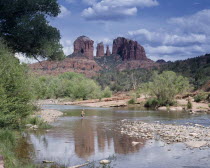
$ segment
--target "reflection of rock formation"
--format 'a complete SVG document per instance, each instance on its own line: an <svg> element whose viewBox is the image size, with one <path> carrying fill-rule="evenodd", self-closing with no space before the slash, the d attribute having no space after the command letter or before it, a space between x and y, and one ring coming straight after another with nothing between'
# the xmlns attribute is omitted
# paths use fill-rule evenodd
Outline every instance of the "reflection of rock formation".
<svg viewBox="0 0 210 168"><path fill-rule="evenodd" d="M140 148L144 146L145 140L140 139L136 138L129 137L126 135L121 135L117 133L113 135L114 140L114 144L115 152L119 154L124 154L133 153L139 151ZM133 141L140 142L141 142L140 144L133 146L132 147L132 143Z"/></svg>
<svg viewBox="0 0 210 168"><path fill-rule="evenodd" d="M86 158L90 156L90 155L94 153L95 148L94 147L94 130L92 126L91 121L86 119L82 119L76 123L75 124L74 134L75 146L75 152L78 156L78 157L82 158Z"/></svg>
<svg viewBox="0 0 210 168"><path fill-rule="evenodd" d="M101 126L103 125L98 125L97 128L97 133L98 143L98 147L100 151L104 151L105 147L106 139L106 134L105 129Z"/></svg>

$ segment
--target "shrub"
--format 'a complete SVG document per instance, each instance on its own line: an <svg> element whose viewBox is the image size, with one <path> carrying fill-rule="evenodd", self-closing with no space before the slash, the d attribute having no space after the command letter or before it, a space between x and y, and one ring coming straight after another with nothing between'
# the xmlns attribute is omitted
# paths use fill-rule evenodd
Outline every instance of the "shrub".
<svg viewBox="0 0 210 168"><path fill-rule="evenodd" d="M154 108L158 106L159 106L159 101L155 98L150 98L152 99L148 99L145 104L144 106L148 108Z"/></svg>
<svg viewBox="0 0 210 168"><path fill-rule="evenodd" d="M51 128L51 124L50 126L47 122L42 121L44 120L38 117L30 117L26 120L26 124L38 125L37 126L39 127L37 128L43 129L47 129Z"/></svg>
<svg viewBox="0 0 210 168"><path fill-rule="evenodd" d="M192 104L190 100L191 99L188 99L187 108L188 109L192 109Z"/></svg>
<svg viewBox="0 0 210 168"><path fill-rule="evenodd" d="M108 98L112 96L112 92L109 87L107 87L103 90L102 97L107 98Z"/></svg>
<svg viewBox="0 0 210 168"><path fill-rule="evenodd" d="M194 101L196 102L200 102L206 100L207 100L208 95L203 92L201 92L195 96L194 97Z"/></svg>
<svg viewBox="0 0 210 168"><path fill-rule="evenodd" d="M18 59L16 59L12 53L4 45L0 43L0 127L6 127L19 128L20 125L23 119L27 117L31 112L33 107L31 103L32 96L31 93L29 86L28 76L26 66L20 64Z"/></svg>
<svg viewBox="0 0 210 168"><path fill-rule="evenodd" d="M32 76L31 83L31 87L34 93L36 99L58 98L64 98L66 97L74 99L81 99L85 100L88 99L99 98L104 96L106 97L110 97L111 92L107 87L102 93L101 88L94 80L85 77L84 75L75 73L73 72L66 72L66 73L56 76L42 76L40 77L36 76Z"/></svg>
<svg viewBox="0 0 210 168"><path fill-rule="evenodd" d="M156 98L151 98L147 100L144 106L148 108L154 108L162 106L167 106L167 107L175 105L177 103L174 101L165 101L159 100Z"/></svg>
<svg viewBox="0 0 210 168"><path fill-rule="evenodd" d="M161 74L157 74L156 71L153 75L152 81L148 83L142 84L140 89L142 94L143 93L148 94L148 95L156 97L160 105L169 105L174 104L174 99L177 94L180 94L190 89L189 81L188 79L178 75L175 73L171 71L165 71ZM154 103L156 102L153 99ZM151 103L153 102L149 102L147 103Z"/></svg>
<svg viewBox="0 0 210 168"><path fill-rule="evenodd" d="M129 100L128 103L129 104L135 104L136 102L137 101L133 98Z"/></svg>

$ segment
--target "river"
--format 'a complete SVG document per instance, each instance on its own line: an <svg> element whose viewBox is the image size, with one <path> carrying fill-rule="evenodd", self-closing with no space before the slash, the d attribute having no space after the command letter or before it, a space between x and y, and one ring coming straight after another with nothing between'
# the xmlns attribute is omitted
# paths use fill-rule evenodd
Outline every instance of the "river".
<svg viewBox="0 0 210 168"><path fill-rule="evenodd" d="M208 149L203 150L186 148L184 144L180 143L169 145L162 143L164 142L150 140L146 141L142 139L131 138L125 135L121 135L118 131L119 125L119 121L126 119L131 120L140 120L146 122L159 122L169 124L179 124L194 123L206 126L210 126L210 115L194 115L183 112L164 112L141 109L140 107L112 108L93 108L75 106L53 105L44 105L43 109L57 109L64 112L64 116L60 118L54 123L52 128L48 131L31 132L26 134L28 145L24 146L25 150L29 150L30 156L37 164L42 163L43 160L47 160L56 162L60 166L68 167L85 163L87 160L96 162L86 167L95 167L99 166L98 161L109 158L112 163L106 167L119 168L210 168L210 150ZM81 111L84 108L86 114L84 118L80 118ZM142 143L135 146L131 146L133 141L137 141ZM20 157L24 157L23 153Z"/></svg>

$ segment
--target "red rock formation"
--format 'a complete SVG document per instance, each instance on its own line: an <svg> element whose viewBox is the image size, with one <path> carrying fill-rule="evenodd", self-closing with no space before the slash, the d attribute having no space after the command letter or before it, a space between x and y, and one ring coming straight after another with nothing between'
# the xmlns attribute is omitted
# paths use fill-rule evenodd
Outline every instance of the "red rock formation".
<svg viewBox="0 0 210 168"><path fill-rule="evenodd" d="M89 59L94 59L93 55L94 47L93 48L94 41L93 41L89 38L85 36L81 36L77 38L74 43L74 54L82 53L83 55Z"/></svg>
<svg viewBox="0 0 210 168"><path fill-rule="evenodd" d="M109 45L107 45L106 52L105 56L106 54L106 56L110 56L111 54L109 47Z"/></svg>
<svg viewBox="0 0 210 168"><path fill-rule="evenodd" d="M120 55L123 61L130 60L147 60L146 54L144 48L136 41L130 40L123 37L119 37L113 41L113 54L117 54Z"/></svg>
<svg viewBox="0 0 210 168"><path fill-rule="evenodd" d="M150 69L152 67L159 65L159 64L147 58L145 53L144 48L135 41L130 40L120 37L114 40L113 45L113 54L112 56L108 45L106 51L106 56L110 57L104 57L104 47L103 43L99 43L97 47L97 57L100 57L94 59L93 54L93 46L94 42L87 37L82 36L77 38L77 39L74 43L74 53L62 61L42 61L40 66L40 63L31 64L30 67L35 73L42 75L55 75L60 74L66 72L71 72L82 73L89 77L95 76L100 70L105 69L115 68L117 70L122 70L142 68ZM141 61L135 61L139 59Z"/></svg>
<svg viewBox="0 0 210 168"><path fill-rule="evenodd" d="M103 57L104 55L104 46L103 42L99 43L97 46L97 50L96 57Z"/></svg>

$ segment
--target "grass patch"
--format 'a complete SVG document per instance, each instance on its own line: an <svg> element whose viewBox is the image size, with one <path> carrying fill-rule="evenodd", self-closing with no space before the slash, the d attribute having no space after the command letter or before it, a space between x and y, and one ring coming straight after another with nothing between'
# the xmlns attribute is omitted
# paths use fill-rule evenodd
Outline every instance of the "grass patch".
<svg viewBox="0 0 210 168"><path fill-rule="evenodd" d="M37 125L39 129L48 129L53 127L42 119L36 116L37 117L29 117L27 120L26 118L25 125L28 124Z"/></svg>

